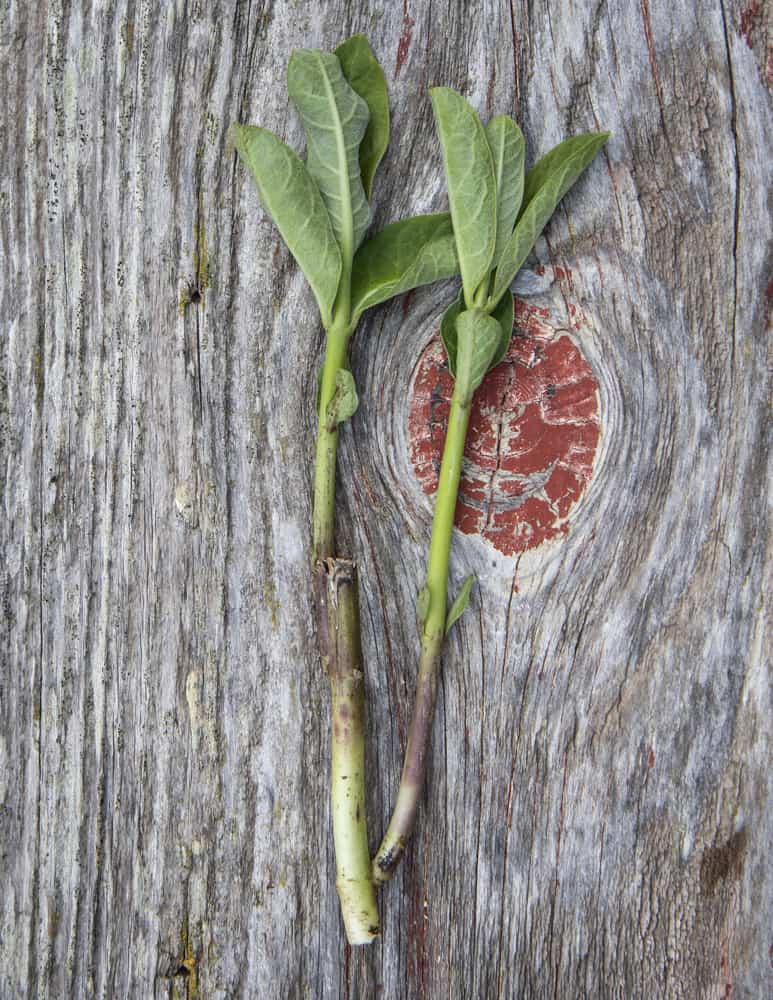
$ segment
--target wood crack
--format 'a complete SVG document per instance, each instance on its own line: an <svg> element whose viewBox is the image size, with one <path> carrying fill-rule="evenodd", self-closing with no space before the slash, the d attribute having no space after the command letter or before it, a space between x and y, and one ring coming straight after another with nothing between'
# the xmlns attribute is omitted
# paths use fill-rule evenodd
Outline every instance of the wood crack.
<svg viewBox="0 0 773 1000"><path fill-rule="evenodd" d="M737 333L738 297L738 252L740 233L740 224L741 162L740 164L737 119L737 103L735 79L732 60L726 13L724 0L721 1L720 6L722 17L724 40L726 53L731 107L730 114L730 124L733 140L735 175L733 245L733 260L734 270L732 336L730 358L731 380L734 374ZM733 397L731 392L730 397L731 408Z"/></svg>

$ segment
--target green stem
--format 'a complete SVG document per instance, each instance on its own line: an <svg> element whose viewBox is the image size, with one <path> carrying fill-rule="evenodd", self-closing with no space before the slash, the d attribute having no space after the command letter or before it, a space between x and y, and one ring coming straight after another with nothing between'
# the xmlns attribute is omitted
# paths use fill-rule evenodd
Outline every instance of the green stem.
<svg viewBox="0 0 773 1000"><path fill-rule="evenodd" d="M336 882L347 938L351 945L369 944L381 929L372 878L366 821L364 768L365 712L356 571L353 562L335 557L334 512L338 427L328 421L328 408L336 392L338 371L346 366L348 343L352 330L349 320L349 278L346 274L336 306L336 320L327 333L326 351L320 388L313 517L313 549L314 585L318 638L322 661L330 679L332 732L331 803L337 874Z"/></svg>
<svg viewBox="0 0 773 1000"><path fill-rule="evenodd" d="M386 832L373 862L373 878L378 883L386 882L392 877L414 826L424 779L434 713L442 646L446 622L449 557L464 447L472 400L462 399L455 386L452 398L447 432L444 446L434 515L426 584L429 602L421 639L421 652L414 709L410 725L402 774L395 807Z"/></svg>
<svg viewBox="0 0 773 1000"><path fill-rule="evenodd" d="M338 430L336 425L332 430L328 427L327 410L335 394L337 371L345 367L350 333L348 326L334 324L329 331L327 337L325 358L319 396L319 410L316 455L313 517L313 543L312 552L314 562L334 556L334 508Z"/></svg>

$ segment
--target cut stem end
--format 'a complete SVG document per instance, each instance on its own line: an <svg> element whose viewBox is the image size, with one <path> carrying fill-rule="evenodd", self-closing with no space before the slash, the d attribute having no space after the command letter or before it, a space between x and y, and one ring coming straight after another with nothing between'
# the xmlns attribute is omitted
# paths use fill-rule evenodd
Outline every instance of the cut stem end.
<svg viewBox="0 0 773 1000"><path fill-rule="evenodd" d="M367 944L379 934L380 927L374 886L372 881L366 819L364 769L365 763L365 714L364 681L360 640L356 569L353 561L330 558L316 562L314 577L318 635L323 664L328 674L331 690L332 757L331 764L331 804L337 875L336 883L348 941L353 945Z"/></svg>

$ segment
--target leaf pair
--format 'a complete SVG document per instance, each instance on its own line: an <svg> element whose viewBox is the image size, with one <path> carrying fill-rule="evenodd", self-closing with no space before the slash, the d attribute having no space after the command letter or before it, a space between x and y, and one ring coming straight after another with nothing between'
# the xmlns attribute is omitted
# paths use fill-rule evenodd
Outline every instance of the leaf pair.
<svg viewBox="0 0 773 1000"><path fill-rule="evenodd" d="M453 625L461 617L469 602L470 593L475 581L474 575L470 574L464 580L456 597L447 611L445 620L444 635L447 635ZM416 607L417 621L421 629L426 622L429 614L431 596L429 586L425 584L417 595Z"/></svg>
<svg viewBox="0 0 773 1000"><path fill-rule="evenodd" d="M449 359L449 367L452 375L458 382L460 368L464 368L467 377L464 386L460 385L460 392L464 398L469 398L478 386L487 372L502 361L507 351L512 332L514 317L514 307L512 294L505 294L490 316L481 309L465 310L462 290L456 300L446 309L441 322L441 337ZM473 338L476 344L466 345L472 349L472 356L469 365L458 356L459 339L464 336ZM463 327L458 327L460 321Z"/></svg>
<svg viewBox="0 0 773 1000"><path fill-rule="evenodd" d="M389 108L384 75L364 35L354 35L331 54L312 49L293 52L288 68L288 89L302 119L307 141L306 163L270 131L254 126L234 125L231 130L234 145L256 181L261 199L311 286L326 330L336 321L350 333L365 309L416 286L453 275L458 270L449 214L422 216L395 223L361 246L370 221L369 201L375 174L389 139Z"/></svg>
<svg viewBox="0 0 773 1000"><path fill-rule="evenodd" d="M500 362L506 352L512 329L513 302L509 287L558 203L608 137L608 133L591 133L566 140L540 160L524 178L524 137L515 122L505 115L494 117L484 129L474 109L458 93L443 87L431 90L432 103L442 147L452 221L462 280L462 292L443 317L441 331L453 375L459 380L459 372L464 371L463 397L476 390L487 370ZM458 346L467 337L473 342L464 345L464 360ZM495 319L501 328L499 338L490 320Z"/></svg>
<svg viewBox="0 0 773 1000"><path fill-rule="evenodd" d="M516 225L498 261L490 301L494 303L508 290L539 236L561 200L609 137L610 132L582 134L563 141L538 161L526 175L523 193L523 203L519 213Z"/></svg>
<svg viewBox="0 0 773 1000"><path fill-rule="evenodd" d="M365 184L370 192L373 178L388 141L389 119L384 77L364 36L354 36L340 47L340 56L316 50L298 50L292 54L288 67L288 91L301 116L307 142L306 164L283 142L267 130L253 126L233 125L231 132L236 149L252 173L263 202L313 289L325 327L330 327L342 277L348 282L353 255L371 221Z"/></svg>

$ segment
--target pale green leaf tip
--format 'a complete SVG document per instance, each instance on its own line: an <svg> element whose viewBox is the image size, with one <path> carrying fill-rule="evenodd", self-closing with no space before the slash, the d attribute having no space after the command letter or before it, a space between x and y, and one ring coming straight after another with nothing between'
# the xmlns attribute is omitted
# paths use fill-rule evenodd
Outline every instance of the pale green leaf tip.
<svg viewBox="0 0 773 1000"><path fill-rule="evenodd" d="M462 584L461 588L450 609L447 616L445 630L446 635L452 626L461 616L468 605L471 589L475 580L474 574L470 574L465 579Z"/></svg>
<svg viewBox="0 0 773 1000"><path fill-rule="evenodd" d="M327 430L332 433L336 427L352 417L358 408L359 400L353 375L348 369L340 368L336 373L336 390L328 405L327 412Z"/></svg>
<svg viewBox="0 0 773 1000"><path fill-rule="evenodd" d="M457 92L448 87L441 86L430 87L428 91L431 99L434 103L437 97L444 97L450 95L463 99Z"/></svg>
<svg viewBox="0 0 773 1000"><path fill-rule="evenodd" d="M367 37L364 33L359 32L350 36L338 45L334 51L336 52L345 45L355 42L359 44L364 43L367 48L372 52L372 48Z"/></svg>
<svg viewBox="0 0 773 1000"><path fill-rule="evenodd" d="M232 145L238 149L242 142L244 136L245 126L239 123L232 123L227 130L226 139L227 143Z"/></svg>
<svg viewBox="0 0 773 1000"><path fill-rule="evenodd" d="M240 155L245 156L247 152L247 146L250 134L268 134L275 138L279 138L268 130L260 126L240 123L233 123L229 126L226 136L227 143L230 143Z"/></svg>

